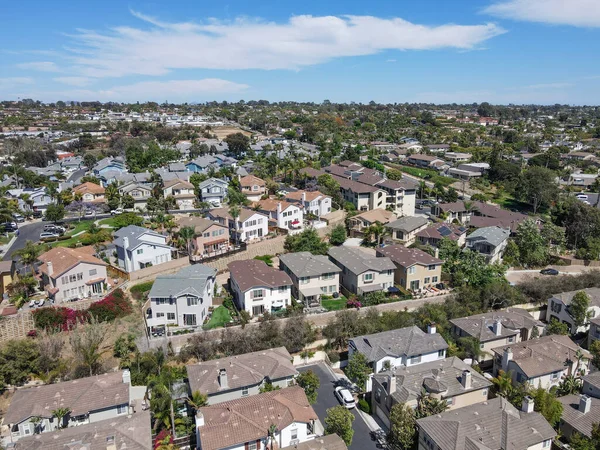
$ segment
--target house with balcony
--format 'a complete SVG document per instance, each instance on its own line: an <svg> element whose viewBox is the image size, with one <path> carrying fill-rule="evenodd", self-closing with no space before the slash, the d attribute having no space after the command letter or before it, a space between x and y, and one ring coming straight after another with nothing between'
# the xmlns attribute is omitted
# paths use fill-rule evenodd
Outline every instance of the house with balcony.
<svg viewBox="0 0 600 450"><path fill-rule="evenodd" d="M420 216L403 216L386 224L386 228L390 230L390 234L393 240L400 241L403 245L408 246L412 245L415 241L418 233L422 230L426 229L429 223L428 219Z"/></svg>
<svg viewBox="0 0 600 450"><path fill-rule="evenodd" d="M540 386L545 389L549 389L559 384L565 376L570 375L579 376L584 375L588 372L591 354L573 342L568 336L558 335L550 335L492 349L494 359L493 372L495 376L502 370L511 374L514 383L526 383L533 388Z"/></svg>
<svg viewBox="0 0 600 450"><path fill-rule="evenodd" d="M276 389L282 389L292 385L298 373L292 362L292 357L284 346L270 349L206 361L186 366L187 375L190 392L200 392L208 396L207 403L211 405L256 395L260 394L260 389L269 383Z"/></svg>
<svg viewBox="0 0 600 450"><path fill-rule="evenodd" d="M105 189L101 186L97 184L89 182L87 182L77 186L73 188L73 196L81 196L81 200L85 203L106 203L105 194Z"/></svg>
<svg viewBox="0 0 600 450"><path fill-rule="evenodd" d="M178 179L174 179L164 183L163 190L163 194L165 198L170 197L174 198L178 209L183 210L189 210L194 208L196 198L194 185L188 181Z"/></svg>
<svg viewBox="0 0 600 450"><path fill-rule="evenodd" d="M292 297L298 300L307 308L321 307L321 298L324 296L336 296L339 294L340 276L341 269L329 260L328 256L318 255L314 255L309 252L300 252L283 254L279 256L280 269L289 275L292 281Z"/></svg>
<svg viewBox="0 0 600 450"><path fill-rule="evenodd" d="M351 236L356 237L362 237L367 229L376 223L382 225L386 225L397 218L396 217L393 212L388 211L384 209L375 209L373 210L365 211L349 218L348 220Z"/></svg>
<svg viewBox="0 0 600 450"><path fill-rule="evenodd" d="M186 327L200 327L208 317L209 310L212 306L216 273L216 269L200 264L194 264L181 269L175 274L167 275L161 274L157 276L148 295L150 306L146 311L146 323L149 333L157 329L171 326Z"/></svg>
<svg viewBox="0 0 600 450"><path fill-rule="evenodd" d="M329 259L337 266L341 269L340 283L347 293L359 295L365 294L376 291L385 291L394 286L394 273L396 267L390 258L384 257L379 258L373 256L358 248L342 247L331 247L328 251Z"/></svg>
<svg viewBox="0 0 600 450"><path fill-rule="evenodd" d="M290 203L295 204L302 208L305 214L310 214L318 218L328 214L332 211L332 198L317 191L309 191L299 190L301 191L292 192L285 194L285 200Z"/></svg>
<svg viewBox="0 0 600 450"><path fill-rule="evenodd" d="M376 249L377 257L384 257L392 261L395 266L395 271L394 282L406 289L415 292L432 288L441 281L441 274L443 261L419 249L413 248L408 248L401 245L392 245Z"/></svg>
<svg viewBox="0 0 600 450"><path fill-rule="evenodd" d="M199 189L200 197L203 202L207 202L216 207L220 207L224 202L228 192L228 182L225 180L217 178L209 178L199 184Z"/></svg>
<svg viewBox="0 0 600 450"><path fill-rule="evenodd" d="M167 237L149 229L139 226L131 225L121 229L114 233L114 239L113 244L116 246L118 265L127 272L133 272L147 267L154 266L171 261L171 257L172 247L167 244Z"/></svg>
<svg viewBox="0 0 600 450"><path fill-rule="evenodd" d="M268 235L269 231L269 217L266 215L248 208L240 208L239 215L236 217L231 216L229 208L216 208L208 211L206 216L210 219L228 227L230 234L230 238L235 244L253 242L251 241L259 240Z"/></svg>
<svg viewBox="0 0 600 450"><path fill-rule="evenodd" d="M130 196L134 199L134 209L142 211L146 209L148 199L152 198L152 186L148 184L142 183L130 182L123 185L119 186L118 190L121 197Z"/></svg>
<svg viewBox="0 0 600 450"><path fill-rule="evenodd" d="M40 255L37 259L42 263L37 269L40 281L40 288L44 290L52 300L58 303L95 296L99 296L107 292L108 284L106 267L107 263L96 257L94 247L89 246L72 249L65 247L56 247Z"/></svg>
<svg viewBox="0 0 600 450"><path fill-rule="evenodd" d="M503 253L508 243L508 239L510 236L510 229L507 229L496 226L492 226L478 229L466 237L466 249L474 251L484 256L490 264L501 262Z"/></svg>
<svg viewBox="0 0 600 450"><path fill-rule="evenodd" d="M249 201L254 202L259 201L262 196L266 194L266 182L263 180L253 175L248 175L239 179L242 194L244 194Z"/></svg>
<svg viewBox="0 0 600 450"><path fill-rule="evenodd" d="M261 315L266 311L270 313L275 313L284 309L290 305L292 281L287 273L269 266L263 261L251 259L230 262L228 266L230 273L229 285L238 308L246 310L251 316Z"/></svg>
<svg viewBox="0 0 600 450"><path fill-rule="evenodd" d="M269 217L271 223L278 228L289 230L301 230L304 225L304 213L303 208L299 205L276 199L264 199L255 203L255 208L261 213Z"/></svg>
<svg viewBox="0 0 600 450"><path fill-rule="evenodd" d="M191 255L208 256L221 253L227 250L229 246L229 230L227 226L201 217L191 216L179 218L178 223L180 229L184 227L190 227L194 229L194 237L191 241L190 248Z"/></svg>
<svg viewBox="0 0 600 450"><path fill-rule="evenodd" d="M592 321L600 317L600 288L587 288L579 290L554 294L548 301L547 317L548 321L557 320L568 325L571 334L583 333L589 331L591 326L589 322L577 327L569 309L573 298L578 292L583 292L589 297L590 301L588 312ZM590 333L590 339L597 339L597 330L594 324Z"/></svg>

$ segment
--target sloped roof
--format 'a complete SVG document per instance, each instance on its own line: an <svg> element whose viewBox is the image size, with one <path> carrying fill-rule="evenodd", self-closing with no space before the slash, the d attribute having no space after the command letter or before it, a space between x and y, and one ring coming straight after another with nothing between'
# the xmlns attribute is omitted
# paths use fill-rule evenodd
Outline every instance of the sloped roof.
<svg viewBox="0 0 600 450"><path fill-rule="evenodd" d="M289 253L280 255L279 260L294 274L298 277L311 276L318 276L327 273L338 273L342 271L338 266L331 262L327 256L319 255L314 255L309 252L299 252L297 253Z"/></svg>
<svg viewBox="0 0 600 450"><path fill-rule="evenodd" d="M575 394L557 398L563 406L563 411L560 419L573 428L573 429L591 439L593 425L600 423L600 399L590 397L591 405L590 412L584 413L579 410L581 395Z"/></svg>
<svg viewBox="0 0 600 450"><path fill-rule="evenodd" d="M566 305L570 304L574 296L579 292L584 292L589 296L590 300L590 306L595 306L600 307L600 288L587 288L574 291L565 292L552 295L551 298L555 298L561 301Z"/></svg>
<svg viewBox="0 0 600 450"><path fill-rule="evenodd" d="M328 434L330 435L321 436L314 439L297 444L287 447L280 449L283 450L347 450L347 447L344 441L336 434Z"/></svg>
<svg viewBox="0 0 600 450"><path fill-rule="evenodd" d="M116 246L123 247L123 238L127 237L129 240L129 245L128 249L134 249L140 245L148 242L143 239L144 234L163 238L165 240L162 244L160 243L150 242L153 245L168 247L166 243L166 236L165 236L147 228L134 225L129 225L129 226L122 228L114 233L115 238L113 242Z"/></svg>
<svg viewBox="0 0 600 450"><path fill-rule="evenodd" d="M177 273L169 275L158 275L149 293L149 298L167 298L171 296L177 297L187 293L202 297L208 279L216 277L216 269L200 264L195 264L180 269Z"/></svg>
<svg viewBox="0 0 600 450"><path fill-rule="evenodd" d="M200 217L192 216L182 217L178 219L178 225L181 227L190 227L194 228L195 233L201 233L212 226L216 226L224 228L228 228L226 226L214 221Z"/></svg>
<svg viewBox="0 0 600 450"><path fill-rule="evenodd" d="M416 248L409 248L399 244L397 245L392 245L377 249L377 255L387 257L397 264L404 267L409 267L416 264L425 265L438 265L443 264L444 261Z"/></svg>
<svg viewBox="0 0 600 450"><path fill-rule="evenodd" d="M428 219L423 217L417 216L405 216L388 223L385 227L390 229L399 230L405 232L411 232L428 224L429 223Z"/></svg>
<svg viewBox="0 0 600 450"><path fill-rule="evenodd" d="M271 287L288 286L292 285L291 278L284 272L269 266L263 261L251 259L252 260L243 260L230 262L228 265L231 277L237 284L243 293L254 287L265 286Z"/></svg>
<svg viewBox="0 0 600 450"><path fill-rule="evenodd" d="M246 186L246 187L255 185L262 186L266 186L266 182L260 178L257 177L253 175L248 175L246 176L241 178L240 181L240 185L242 186Z"/></svg>
<svg viewBox="0 0 600 450"><path fill-rule="evenodd" d="M358 248L342 247L331 247L328 251L329 256L344 266L354 274L359 275L367 271L371 270L379 272L386 270L395 270L396 268L395 264L388 257L375 257L368 254Z"/></svg>
<svg viewBox="0 0 600 450"><path fill-rule="evenodd" d="M233 218L229 212L229 208L224 207L222 208L214 208L208 211L208 215L212 217L217 217L229 220L233 220ZM247 208L240 208L240 213L237 220L243 222L254 215L257 214L268 220L267 216L263 213Z"/></svg>
<svg viewBox="0 0 600 450"><path fill-rule="evenodd" d="M426 238L441 239L446 238L455 241L459 239L463 235L467 234L467 228L454 224L441 224L435 223L422 230L418 232L416 236Z"/></svg>
<svg viewBox="0 0 600 450"><path fill-rule="evenodd" d="M81 193L83 194L87 193L91 193L96 195L103 194L105 193L105 189L97 184L89 182L87 182L73 188L73 192L76 193Z"/></svg>
<svg viewBox="0 0 600 450"><path fill-rule="evenodd" d="M492 226L477 229L466 238L468 242L469 241L486 242L495 247L497 247L509 238L510 234L510 230L498 227L499 226Z"/></svg>
<svg viewBox="0 0 600 450"><path fill-rule="evenodd" d="M371 209L373 210L366 211L351 217L351 220L356 219L360 219L367 222L372 223L378 222L382 224L388 224L391 220L395 219L396 215L392 212L382 209Z"/></svg>
<svg viewBox="0 0 600 450"><path fill-rule="evenodd" d="M52 262L52 266L53 272L51 277L56 278L80 263L86 263L107 266L105 262L94 256L95 251L93 247L89 246L74 249L63 247L56 247L40 255L37 260L44 262L39 267L40 272L48 275L48 262Z"/></svg>
<svg viewBox="0 0 600 450"><path fill-rule="evenodd" d="M461 318L453 319L450 322L457 327L470 336L478 339L482 342L492 341L502 337L513 336L520 333L522 328L531 329L535 326L543 326L542 322L534 318L527 310L519 308L507 308L509 309L498 311L493 311ZM496 335L493 330L493 326L496 321L500 321L502 325L500 335Z"/></svg>

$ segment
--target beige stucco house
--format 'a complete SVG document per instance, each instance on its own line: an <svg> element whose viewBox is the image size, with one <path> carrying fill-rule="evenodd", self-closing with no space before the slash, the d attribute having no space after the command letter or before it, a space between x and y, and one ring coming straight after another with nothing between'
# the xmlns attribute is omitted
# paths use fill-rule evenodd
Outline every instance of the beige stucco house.
<svg viewBox="0 0 600 450"><path fill-rule="evenodd" d="M395 283L414 292L424 289L430 289L441 281L441 272L443 261L421 250L414 248L408 248L401 245L392 245L377 249L377 257L386 257L392 260L396 267L395 276Z"/></svg>
<svg viewBox="0 0 600 450"><path fill-rule="evenodd" d="M384 257L380 258L374 257L359 248L342 247L333 247L329 249L328 254L330 260L342 270L340 281L341 285L351 294L356 294L361 295L376 291L387 291L388 288L394 286L394 277L395 265L390 259Z"/></svg>

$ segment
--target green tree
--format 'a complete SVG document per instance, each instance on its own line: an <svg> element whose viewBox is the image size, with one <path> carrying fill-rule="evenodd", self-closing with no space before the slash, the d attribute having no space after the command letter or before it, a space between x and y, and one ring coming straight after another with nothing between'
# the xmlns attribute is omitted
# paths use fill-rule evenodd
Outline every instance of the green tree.
<svg viewBox="0 0 600 450"><path fill-rule="evenodd" d="M180 229L178 234L181 239L185 242L186 248L188 255L191 255L192 252L191 247L191 242L195 235L195 230L193 227L185 226Z"/></svg>
<svg viewBox="0 0 600 450"><path fill-rule="evenodd" d="M418 399L417 407L415 411L415 417L418 419L426 417L437 414L443 413L448 407L446 401L442 399L436 399L431 396L423 389Z"/></svg>
<svg viewBox="0 0 600 450"><path fill-rule="evenodd" d="M341 209L343 201L340 190L340 184L329 174L323 174L317 178L317 182L320 190L322 193L331 197L334 204Z"/></svg>
<svg viewBox="0 0 600 450"><path fill-rule="evenodd" d="M65 209L63 205L54 204L50 204L46 209L45 215L45 219L55 223L63 219L65 215Z"/></svg>
<svg viewBox="0 0 600 450"><path fill-rule="evenodd" d="M331 245L338 246L342 245L346 241L347 235L345 226L340 224L341 225L334 226L329 235L329 242Z"/></svg>
<svg viewBox="0 0 600 450"><path fill-rule="evenodd" d="M532 267L545 265L548 260L548 246L537 225L533 220L528 219L519 224L517 229L515 239L515 243L519 250L519 255L521 264L526 267Z"/></svg>
<svg viewBox="0 0 600 450"><path fill-rule="evenodd" d="M410 449L414 447L416 434L416 422L415 415L412 408L405 404L401 403L396 403L391 408L389 417L390 423L390 429L387 437L389 442L393 445L402 449Z"/></svg>
<svg viewBox="0 0 600 450"><path fill-rule="evenodd" d="M65 419L71 412L71 410L67 407L61 407L51 411L52 415L52 416L56 418L58 423L58 429L61 429L66 427L65 423Z"/></svg>
<svg viewBox="0 0 600 450"><path fill-rule="evenodd" d="M568 324L561 322L555 318L551 318L549 323L546 328L546 335L568 335L570 332Z"/></svg>
<svg viewBox="0 0 600 450"><path fill-rule="evenodd" d="M307 372L302 372L297 376L296 381L297 384L304 389L306 395L309 403L313 404L316 402L317 398L318 389L320 385L320 381L318 377L312 370L308 370Z"/></svg>
<svg viewBox="0 0 600 450"><path fill-rule="evenodd" d="M38 372L40 355L39 349L34 341L27 339L11 340L6 343L0 351L0 378L4 385L12 385L16 386L21 385L28 380L30 375Z"/></svg>
<svg viewBox="0 0 600 450"><path fill-rule="evenodd" d="M118 230L127 226L132 225L141 226L145 220L137 214L129 212L125 212L114 217L113 222L113 229Z"/></svg>
<svg viewBox="0 0 600 450"><path fill-rule="evenodd" d="M533 213L536 214L539 208L547 208L558 196L558 187L555 180L556 176L555 172L544 167L533 166L524 171L520 178L516 192L519 199L532 205Z"/></svg>
<svg viewBox="0 0 600 450"><path fill-rule="evenodd" d="M109 330L107 324L98 322L92 318L89 324L80 324L69 334L69 342L73 353L77 362L92 376L100 371L101 367L101 361L102 355L107 351L102 349Z"/></svg>
<svg viewBox="0 0 600 450"><path fill-rule="evenodd" d="M581 380L573 375L566 375L559 384L557 391L557 396L563 396L581 393L582 385Z"/></svg>
<svg viewBox="0 0 600 450"><path fill-rule="evenodd" d="M578 291L573 297L569 306L569 313L573 319L573 323L577 328L582 326L586 324L592 316L593 312L589 311L590 305L590 297L583 291Z"/></svg>
<svg viewBox="0 0 600 450"><path fill-rule="evenodd" d="M325 424L325 434L336 434L349 446L352 442L354 431L352 427L352 424L355 419L354 415L349 410L343 406L339 405L327 410L327 415L324 420Z"/></svg>
<svg viewBox="0 0 600 450"><path fill-rule="evenodd" d="M589 350L592 355L592 359L591 361L592 363L597 369L600 368L600 341L598 340L593 340L591 344L590 345Z"/></svg>
<svg viewBox="0 0 600 450"><path fill-rule="evenodd" d="M402 173L400 170L394 169L389 169L386 171L386 175L388 179L396 181L401 179L402 177Z"/></svg>
<svg viewBox="0 0 600 450"><path fill-rule="evenodd" d="M360 352L353 352L353 353L349 360L345 371L349 379L356 383L356 384L363 392L366 388L366 383L372 371L368 364L368 360L364 354Z"/></svg>
<svg viewBox="0 0 600 450"><path fill-rule="evenodd" d="M238 132L233 134L228 135L224 140L228 145L229 151L237 158L246 152L249 148L250 140L247 136L242 133Z"/></svg>
<svg viewBox="0 0 600 450"><path fill-rule="evenodd" d="M20 258L22 264L33 269L33 265L37 260L39 256L42 252L43 248L42 246L36 244L30 240L27 240L24 247L20 249L13 252L12 257L16 256Z"/></svg>
<svg viewBox="0 0 600 450"><path fill-rule="evenodd" d="M326 255L329 245L327 242L323 241L314 228L308 228L299 234L291 235L287 235L284 244L284 249L288 252L298 252L307 251L317 255Z"/></svg>
<svg viewBox="0 0 600 450"><path fill-rule="evenodd" d="M531 392L531 396L534 400L534 410L541 413L551 426L555 427L560 420L563 409L562 403L557 399L553 393L547 391L543 388L539 387Z"/></svg>

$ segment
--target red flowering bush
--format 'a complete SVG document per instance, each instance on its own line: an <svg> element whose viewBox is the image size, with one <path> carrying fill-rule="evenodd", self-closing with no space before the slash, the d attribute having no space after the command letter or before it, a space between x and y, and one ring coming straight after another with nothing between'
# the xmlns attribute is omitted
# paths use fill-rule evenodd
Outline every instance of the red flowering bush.
<svg viewBox="0 0 600 450"><path fill-rule="evenodd" d="M34 323L37 328L43 329L49 331L67 331L73 328L77 323L86 322L90 319L87 311L77 311L70 308L62 307L47 307L34 310L33 315Z"/></svg>
<svg viewBox="0 0 600 450"><path fill-rule="evenodd" d="M354 298L347 301L346 306L348 308L357 308L357 309L361 307L361 302Z"/></svg>
<svg viewBox="0 0 600 450"><path fill-rule="evenodd" d="M174 443L173 437L167 429L162 429L158 434L155 439L154 446L154 450L157 450L165 447L162 446L166 446Z"/></svg>
<svg viewBox="0 0 600 450"><path fill-rule="evenodd" d="M122 290L117 289L102 300L91 304L88 309L88 313L100 322L113 321L118 318L128 315L132 312L132 307Z"/></svg>

